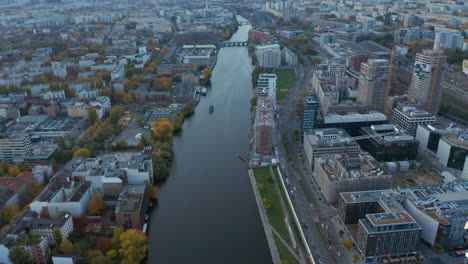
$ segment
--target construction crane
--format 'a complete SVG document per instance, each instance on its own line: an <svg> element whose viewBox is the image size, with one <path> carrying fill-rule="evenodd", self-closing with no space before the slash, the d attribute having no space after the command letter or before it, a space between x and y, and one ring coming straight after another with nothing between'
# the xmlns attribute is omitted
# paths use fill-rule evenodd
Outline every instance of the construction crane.
<svg viewBox="0 0 468 264"><path fill-rule="evenodd" d="M390 92L391 91L394 78L394 73L393 71L394 67L393 63L394 65L395 49L395 45L392 49L391 54L389 66L390 66L389 73L389 77L387 81L386 94L384 102L384 111L387 115L391 114L392 106L393 105L387 105L391 102L389 102Z"/></svg>

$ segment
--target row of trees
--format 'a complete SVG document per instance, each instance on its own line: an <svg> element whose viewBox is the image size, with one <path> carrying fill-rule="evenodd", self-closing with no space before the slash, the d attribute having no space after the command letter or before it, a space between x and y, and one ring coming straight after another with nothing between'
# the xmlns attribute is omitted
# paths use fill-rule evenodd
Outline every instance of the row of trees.
<svg viewBox="0 0 468 264"><path fill-rule="evenodd" d="M67 147L74 144L72 143L68 144L62 140L59 143L61 150L56 153L54 157L58 163L65 163L73 158L80 157L88 158L94 156L94 151L97 149L102 149L106 140L119 133L120 133L120 129L115 126L119 120L124 114L124 109L119 106L114 106L111 110L107 119L103 121L102 120L98 120L96 111L91 107L89 109L87 119L92 125L87 128L83 136L79 139L78 144L71 148Z"/></svg>
<svg viewBox="0 0 468 264"><path fill-rule="evenodd" d="M171 121L166 118L163 118L157 122L151 123L151 140L153 141L154 153L155 153L152 157L153 165L153 169L156 179L161 179L167 177L169 174L169 169L172 163L173 155L173 151L172 142L173 134L180 131L183 120L193 112L194 104L191 100L183 109L180 114ZM147 146L149 143L146 138L142 137L142 145Z"/></svg>

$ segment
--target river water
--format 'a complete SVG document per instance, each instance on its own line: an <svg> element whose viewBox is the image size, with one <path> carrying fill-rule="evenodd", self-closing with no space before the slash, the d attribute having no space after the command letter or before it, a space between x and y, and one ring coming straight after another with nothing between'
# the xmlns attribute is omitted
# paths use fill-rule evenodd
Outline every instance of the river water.
<svg viewBox="0 0 468 264"><path fill-rule="evenodd" d="M256 264L271 263L271 258L250 182L246 170L245 164L239 159L239 155L245 155L248 151L248 136L250 128L250 100L253 95L251 79L252 66L247 47L229 47L220 49L216 65L211 78L212 87L208 91L208 95L202 98L196 109L195 115L185 121L181 133L174 138L174 160L170 175L166 182L159 187L158 207L151 212L148 233L149 255L149 263L167 264L210 263ZM250 26L244 25L232 36L231 41L247 41ZM214 112L209 114L209 106L214 105Z"/></svg>

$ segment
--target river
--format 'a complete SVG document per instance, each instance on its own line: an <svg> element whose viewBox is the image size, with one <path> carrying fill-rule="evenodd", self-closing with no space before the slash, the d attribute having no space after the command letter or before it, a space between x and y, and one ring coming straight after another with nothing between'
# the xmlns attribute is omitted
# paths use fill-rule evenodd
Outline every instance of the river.
<svg viewBox="0 0 468 264"><path fill-rule="evenodd" d="M195 115L185 121L180 134L174 137L174 160L169 177L165 183L159 186L158 207L151 212L148 234L149 254L149 263L167 264L210 263L256 264L271 263L271 257L250 182L246 170L245 164L239 159L239 155L245 155L248 151L248 136L250 128L250 100L254 94L251 81L252 66L247 47L228 47L220 49L211 80L212 86L208 91L208 95L202 98L196 109ZM250 25L242 25L232 37L231 41L247 41ZM214 104L214 112L209 114L209 106Z"/></svg>

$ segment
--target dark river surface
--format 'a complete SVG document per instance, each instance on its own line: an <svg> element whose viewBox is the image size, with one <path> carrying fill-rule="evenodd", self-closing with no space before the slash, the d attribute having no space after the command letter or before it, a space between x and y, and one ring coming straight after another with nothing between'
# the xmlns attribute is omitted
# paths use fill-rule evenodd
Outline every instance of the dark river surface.
<svg viewBox="0 0 468 264"><path fill-rule="evenodd" d="M159 206L151 211L148 231L149 263L163 264L214 263L256 264L271 263L271 258L250 182L246 170L245 164L239 159L239 155L245 155L248 151L248 138L250 127L250 100L254 94L251 81L252 66L247 47L227 47L219 50L217 61L211 80L212 86L208 91L207 96L202 97L193 116L185 121L181 133L174 138L174 160L170 175L166 182L159 186ZM247 41L250 25L242 25L232 37L231 41ZM214 113L209 113L210 105L214 105Z"/></svg>

